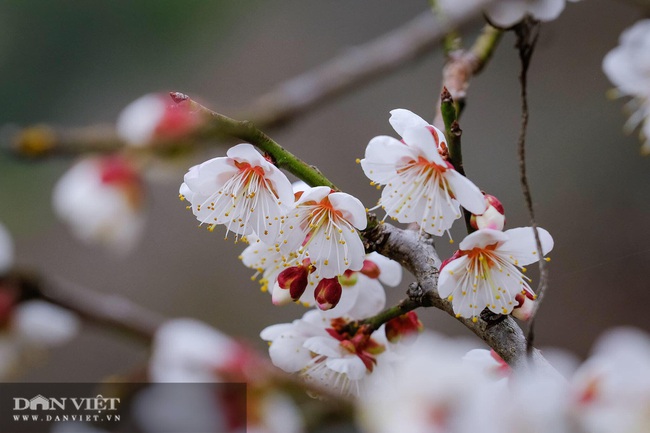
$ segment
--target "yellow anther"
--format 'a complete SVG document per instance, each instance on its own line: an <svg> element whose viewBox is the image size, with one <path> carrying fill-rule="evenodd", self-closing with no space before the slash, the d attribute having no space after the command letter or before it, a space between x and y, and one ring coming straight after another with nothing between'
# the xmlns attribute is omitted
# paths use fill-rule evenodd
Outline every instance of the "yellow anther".
<svg viewBox="0 0 650 433"><path fill-rule="evenodd" d="M451 302L452 300L453 302L453 296L451 295L449 296L448 296L447 300Z"/></svg>
<svg viewBox="0 0 650 433"><path fill-rule="evenodd" d="M358 164L360 164L361 160L360 158L356 158L355 162Z"/></svg>
<svg viewBox="0 0 650 433"><path fill-rule="evenodd" d="M550 262L551 260L551 258L549 257L547 257L543 259L547 262Z"/></svg>
<svg viewBox="0 0 650 433"><path fill-rule="evenodd" d="M478 319L475 315L473 318L472 316L472 321L473 323L477 323L478 321Z"/></svg>

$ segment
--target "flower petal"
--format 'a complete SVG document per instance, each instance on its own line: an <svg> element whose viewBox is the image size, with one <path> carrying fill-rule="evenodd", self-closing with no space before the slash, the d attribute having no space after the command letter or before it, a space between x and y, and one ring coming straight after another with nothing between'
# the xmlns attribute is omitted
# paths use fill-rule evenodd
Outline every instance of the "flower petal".
<svg viewBox="0 0 650 433"><path fill-rule="evenodd" d="M438 152L438 146L430 130L426 127L415 127L404 130L403 138L406 144L413 149L417 150L418 153L429 161L438 165L446 168L447 166ZM440 131L440 135L444 141L444 136Z"/></svg>
<svg viewBox="0 0 650 433"><path fill-rule="evenodd" d="M449 169L444 174L445 179L448 181L456 199L463 207L473 214L480 215L484 213L487 208L487 204L483 194L477 186L467 178L453 169Z"/></svg>
<svg viewBox="0 0 650 433"><path fill-rule="evenodd" d="M508 237L506 241L498 247L499 253L512 255L516 259L519 266L524 266L539 260L534 233L532 227L521 227L510 229L504 232ZM542 247L542 252L544 256L553 249L554 244L553 239L549 232L542 228L538 228L538 231Z"/></svg>
<svg viewBox="0 0 650 433"><path fill-rule="evenodd" d="M393 127L398 134L403 137L406 130L413 127L428 126L429 124L423 119L419 116L409 110L405 109L395 109L390 111L391 117L389 118L389 122Z"/></svg>
<svg viewBox="0 0 650 433"><path fill-rule="evenodd" d="M503 232L491 229L482 229L474 232L465 237L459 245L459 250L468 251L474 248L485 248L486 246L501 242L506 242L509 238L509 236Z"/></svg>
<svg viewBox="0 0 650 433"><path fill-rule="evenodd" d="M335 209L340 211L345 219L351 224L358 229L361 230L365 229L367 225L367 220L366 211L364 206L359 199L349 194L341 192L334 192L329 195L330 202Z"/></svg>

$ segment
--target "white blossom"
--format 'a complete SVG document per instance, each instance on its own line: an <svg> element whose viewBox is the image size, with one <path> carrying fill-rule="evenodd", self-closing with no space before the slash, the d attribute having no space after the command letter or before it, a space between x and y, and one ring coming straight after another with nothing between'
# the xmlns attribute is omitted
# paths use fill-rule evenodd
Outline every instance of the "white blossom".
<svg viewBox="0 0 650 433"><path fill-rule="evenodd" d="M402 137L402 141L386 136L374 137L369 143L365 152L365 158L359 161L365 174L374 184L385 185L379 204L386 212L386 214L404 223L418 223L422 231L439 236L447 232L455 220L461 217L460 204L474 214L480 215L486 210L487 204L480 190L470 181L459 173L440 155L439 150L446 149L446 141L442 132L408 110L399 109L391 111L390 123Z"/></svg>
<svg viewBox="0 0 650 433"><path fill-rule="evenodd" d="M620 94L633 97L628 107L632 113L626 125L626 130L631 131L642 123L641 133L646 138L641 151L646 154L650 153L650 124L647 120L650 110L650 54L650 18L638 22L621 34L619 46L610 51L604 58L603 63L604 72L616 87Z"/></svg>
<svg viewBox="0 0 650 433"><path fill-rule="evenodd" d="M365 253L363 244L357 231L365 229L367 223L365 208L357 198L342 192L334 192L328 187L315 187L303 193L295 203L295 208L290 211L283 223L278 243L285 256L285 261L290 264L301 265L304 258L308 258L316 270L316 276L324 278L332 278L342 274L347 270L358 270L362 267Z"/></svg>
<svg viewBox="0 0 650 433"><path fill-rule="evenodd" d="M85 158L79 161L62 176L54 188L52 197L54 210L61 219L66 222L72 231L80 240L92 244L101 244L118 253L124 253L132 250L140 239L145 225L144 206L144 190L141 178L129 161L122 157L114 156Z"/></svg>
<svg viewBox="0 0 650 433"><path fill-rule="evenodd" d="M179 191L182 199L188 200L192 211L199 221L211 228L218 224L225 225L227 230L242 235L256 234L259 238L268 243L275 242L280 230L280 225L283 217L293 203L293 194L290 182L280 170L267 160L249 144L243 143L229 149L226 157L213 158L197 166L190 168Z"/></svg>
<svg viewBox="0 0 650 433"><path fill-rule="evenodd" d="M439 294L452 302L454 312L457 316L476 319L485 307L498 314L509 314L518 304L515 298L517 294L528 293L534 298L534 293L520 269L539 260L533 229L529 227L509 229L505 232L489 229L479 230L467 236L459 245L459 251L441 267L438 288ZM553 247L553 239L546 230L538 228L543 254L548 253Z"/></svg>

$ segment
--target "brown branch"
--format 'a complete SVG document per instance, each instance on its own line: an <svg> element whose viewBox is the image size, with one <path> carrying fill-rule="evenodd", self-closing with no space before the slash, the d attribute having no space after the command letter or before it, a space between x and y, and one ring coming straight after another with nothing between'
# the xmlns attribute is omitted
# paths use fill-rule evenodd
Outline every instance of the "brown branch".
<svg viewBox="0 0 650 433"><path fill-rule="evenodd" d="M235 117L248 119L259 128L266 129L283 125L298 118L319 106L355 88L366 85L378 78L396 70L403 65L416 60L435 48L450 30L463 24L478 15L483 7L495 0L473 0L460 2L442 20L438 20L428 11L395 30L367 43L347 49L344 53L314 69L280 84L274 89L259 98ZM43 157L53 155L69 156L85 152L115 152L127 145L116 136L114 129L100 125L81 128L62 128L39 125L25 128L4 131L2 142L9 142L9 150L19 155L31 157ZM201 139L224 139L223 134L214 131L213 135L201 137L193 135L189 137L194 145ZM157 151L166 151L175 143L162 143L165 145L150 148Z"/></svg>
<svg viewBox="0 0 650 433"><path fill-rule="evenodd" d="M410 290L409 295L410 303L414 302L423 307L435 307L454 317L454 313L450 302L440 297L437 291L440 260L431 239L420 238L417 231L399 229L389 224L378 224L372 229L364 232L368 250L377 252L399 262L415 277L418 284L418 290ZM503 316L501 320L489 323L481 318L476 323L471 319L461 318L457 319L494 350L510 365L515 369L524 370L531 364L535 367L555 376L559 374L550 365L537 349L532 348L532 355L529 363L526 338L522 330L510 316Z"/></svg>
<svg viewBox="0 0 650 433"><path fill-rule="evenodd" d="M387 34L365 44L351 48L339 56L313 70L282 83L273 90L259 98L249 109L244 111L252 121L262 128L266 128L278 126L307 112L332 98L379 77L421 57L438 46L439 42L454 28L461 25L478 14L489 1L480 0L472 2L458 2L453 13L447 14L442 20L438 20L430 11L423 13L411 21Z"/></svg>
<svg viewBox="0 0 650 433"><path fill-rule="evenodd" d="M18 298L23 300L34 299L41 299L69 310L88 322L103 327L137 338L147 343L151 342L157 329L164 321L163 317L144 308L123 297L117 295L100 293L91 291L70 282L59 279L45 279L33 273L24 271L15 271L2 279L6 287L10 287L19 293Z"/></svg>

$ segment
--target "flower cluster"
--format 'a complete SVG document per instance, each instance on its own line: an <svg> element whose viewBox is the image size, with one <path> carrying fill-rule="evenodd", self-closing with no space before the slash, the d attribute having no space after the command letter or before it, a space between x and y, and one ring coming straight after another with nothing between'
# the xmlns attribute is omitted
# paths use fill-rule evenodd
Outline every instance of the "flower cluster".
<svg viewBox="0 0 650 433"><path fill-rule="evenodd" d="M241 255L244 263L264 274L264 285L272 287L274 303L281 304L288 299L298 300L302 298L308 286L312 288L304 302L311 304L313 298L322 310L334 308L342 297L342 288L338 278L344 278L347 272L360 271L364 265L365 251L358 232L366 227L366 212L361 202L353 196L324 187L311 188L302 184L294 190L286 177L270 160L256 151L250 144L242 143L228 150L226 157L215 158L190 168L179 191L181 198L189 202L191 210L200 222L212 230L218 225L226 225L226 233L231 232L252 245Z"/></svg>
<svg viewBox="0 0 650 433"><path fill-rule="evenodd" d="M376 184L385 185L379 203L385 210L387 215L396 218L399 222L417 223L422 231L434 235L440 235L449 230L453 222L461 216L460 205L471 213L470 223L476 231L470 234L460 243L458 251L441 265L438 293L451 302L457 317L472 318L475 322L484 308L498 314L511 314L515 308L522 308L525 304L528 312L533 302L525 302L536 297L523 273L525 266L540 259L536 244L534 229L529 227L517 228L504 231L505 215L503 207L496 197L483 193L469 180L457 172L446 158L447 144L442 132L408 110L398 109L391 112L390 123L402 139L381 136L370 139L365 156L360 162L366 176ZM539 228L538 233L541 243L541 256L546 254L553 248L553 239L546 230ZM529 314L519 314L520 318L529 318Z"/></svg>
<svg viewBox="0 0 650 433"><path fill-rule="evenodd" d="M463 433L467 432L508 433L530 432L535 433L629 433L646 431L650 425L650 385L647 373L650 369L650 337L638 331L619 329L602 338L591 357L573 373L569 372L569 379L537 370L522 372L512 371L498 356L486 350L475 349L463 355L467 348L463 343L449 341L431 334L421 335L417 341L403 351L403 361L394 366L394 374L375 378L368 383L369 390L360 401L359 423L367 433L386 433L395 431L418 432Z"/></svg>
<svg viewBox="0 0 650 433"><path fill-rule="evenodd" d="M53 205L55 213L66 223L80 240L90 244L101 244L116 252L123 253L132 250L142 235L145 224L144 210L145 206L145 194L143 182L139 173L130 160L119 155L84 158L76 163L60 178L53 191Z"/></svg>

